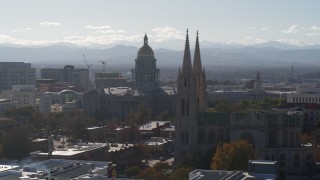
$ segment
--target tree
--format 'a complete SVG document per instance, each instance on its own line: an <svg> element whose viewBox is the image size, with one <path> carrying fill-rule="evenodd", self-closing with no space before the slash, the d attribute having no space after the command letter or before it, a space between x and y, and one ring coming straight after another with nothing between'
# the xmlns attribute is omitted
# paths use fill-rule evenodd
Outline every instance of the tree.
<svg viewBox="0 0 320 180"><path fill-rule="evenodd" d="M141 172L141 168L137 166L131 166L133 167L129 167L125 172L125 175L130 178L134 178L136 176Z"/></svg>
<svg viewBox="0 0 320 180"><path fill-rule="evenodd" d="M156 118L156 121L168 121L175 122L175 116L173 114L166 112L168 111L164 111L160 113L159 114Z"/></svg>
<svg viewBox="0 0 320 180"><path fill-rule="evenodd" d="M211 169L218 170L216 169L231 170L241 170L246 171L248 167L248 161L251 160L255 159L255 151L254 147L245 140L237 140L239 141L234 141L230 143L224 143L223 145L219 144L214 155L212 159Z"/></svg>
<svg viewBox="0 0 320 180"><path fill-rule="evenodd" d="M143 144L138 144L136 147L135 152L135 156L133 157L137 157L141 160L140 161L144 159L145 159L145 162L147 162L147 158L148 159L151 152L151 148L147 145Z"/></svg>
<svg viewBox="0 0 320 180"><path fill-rule="evenodd" d="M157 170L157 169L150 167L151 168L147 168L141 171L137 177L137 178L141 179L150 180L160 180L167 179L164 174L160 171Z"/></svg>
<svg viewBox="0 0 320 180"><path fill-rule="evenodd" d="M189 173L193 171L195 169L191 167L182 167L177 169L171 174L170 179L175 180L188 180L189 178Z"/></svg>
<svg viewBox="0 0 320 180"><path fill-rule="evenodd" d="M21 160L29 155L31 146L31 142L29 138L29 134L28 129L27 129L24 127L18 127L11 130L4 136L3 143L3 148L5 157L9 159L16 159Z"/></svg>
<svg viewBox="0 0 320 180"><path fill-rule="evenodd" d="M20 116L32 118L35 112L35 108L31 106L26 106L16 109L10 109L4 112L5 116L9 117Z"/></svg>
<svg viewBox="0 0 320 180"><path fill-rule="evenodd" d="M140 125L150 121L151 117L151 109L145 106L145 105L141 103L139 104L138 105L138 110L134 112L132 111L129 113L128 114L126 118L126 124L133 125L131 124L136 124Z"/></svg>
<svg viewBox="0 0 320 180"><path fill-rule="evenodd" d="M230 107L231 105L227 100L223 99L219 99L215 101L215 105L213 109L216 112L231 112L231 108Z"/></svg>
<svg viewBox="0 0 320 180"><path fill-rule="evenodd" d="M168 162L158 162L152 167L158 170L159 171L167 169L170 169L170 164L169 166Z"/></svg>

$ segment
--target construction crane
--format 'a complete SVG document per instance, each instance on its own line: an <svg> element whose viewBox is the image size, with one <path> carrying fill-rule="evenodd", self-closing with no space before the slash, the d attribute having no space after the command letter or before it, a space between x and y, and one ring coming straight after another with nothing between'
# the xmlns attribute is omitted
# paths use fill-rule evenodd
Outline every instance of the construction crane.
<svg viewBox="0 0 320 180"><path fill-rule="evenodd" d="M90 82L90 79L94 78L92 76L92 72L91 74L90 68L92 65L93 64L88 64L87 60L84 53L83 52L83 57L86 64L88 70L88 74L89 76L87 80L87 90L89 90L90 86L89 88L90 84L89 86Z"/></svg>
<svg viewBox="0 0 320 180"><path fill-rule="evenodd" d="M102 63L103 67L103 71L105 74L105 67L106 61L100 61L98 62Z"/></svg>
<svg viewBox="0 0 320 180"><path fill-rule="evenodd" d="M84 53L83 52L83 57L87 66L87 67L90 72L90 66L92 66L92 64L89 65L86 58Z"/></svg>

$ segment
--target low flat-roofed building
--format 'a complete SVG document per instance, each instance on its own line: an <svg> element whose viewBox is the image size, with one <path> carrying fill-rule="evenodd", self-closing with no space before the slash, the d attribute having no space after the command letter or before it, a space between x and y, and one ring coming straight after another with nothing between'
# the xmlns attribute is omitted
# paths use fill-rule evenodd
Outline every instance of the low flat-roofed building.
<svg viewBox="0 0 320 180"><path fill-rule="evenodd" d="M218 180L222 179L227 180L269 180L286 179L286 177L279 177L279 168L278 163L277 161L255 160L249 160L248 163L248 172L244 172L240 170L234 170L230 171L226 170L209 170L197 169L189 173L189 180ZM300 176L295 176L297 177L292 176L291 179L299 179L302 177Z"/></svg>
<svg viewBox="0 0 320 180"><path fill-rule="evenodd" d="M103 142L105 141L104 136L105 138L104 133L104 127L100 127L94 126L93 127L89 127L85 129L85 134L86 132L85 138L87 138L86 140L91 142L95 142L100 141L98 142Z"/></svg>
<svg viewBox="0 0 320 180"><path fill-rule="evenodd" d="M295 93L294 91L290 93L287 94L287 103L306 104L320 104L320 89L319 85L315 86L303 86L297 87Z"/></svg>
<svg viewBox="0 0 320 180"><path fill-rule="evenodd" d="M20 179L18 178L22 176L22 172L20 171L21 167L22 166L14 165L0 165L0 180L15 180Z"/></svg>
<svg viewBox="0 0 320 180"><path fill-rule="evenodd" d="M17 108L17 104L16 102L9 99L1 99L0 97L0 114L2 114L6 111L8 110Z"/></svg>
<svg viewBox="0 0 320 180"><path fill-rule="evenodd" d="M138 128L139 127L135 125L131 126L127 126L121 125L123 126L107 126L104 131L105 140L108 142L113 143L121 143L132 142L136 142L140 140L140 136Z"/></svg>
<svg viewBox="0 0 320 180"><path fill-rule="evenodd" d="M147 123L139 126L140 136L141 136L141 140L147 140L151 138L152 137L160 137L161 128L162 129L163 129L167 127L170 127L170 121L151 121Z"/></svg>
<svg viewBox="0 0 320 180"><path fill-rule="evenodd" d="M170 126L165 128L161 129L161 134L160 136L164 138L174 138L175 136L175 126L171 125Z"/></svg>
<svg viewBox="0 0 320 180"><path fill-rule="evenodd" d="M277 179L279 172L279 166L277 161L258 160L249 160L248 165L248 174L252 176L264 178L267 177L271 179Z"/></svg>
<svg viewBox="0 0 320 180"><path fill-rule="evenodd" d="M95 176L99 175L107 179L106 177L108 172L108 166L111 162L101 161L90 161L76 160L54 159L50 159L48 160L42 161L23 166L23 174L25 178L46 179L50 178L59 179L84 179L81 177L89 177L90 175Z"/></svg>
<svg viewBox="0 0 320 180"><path fill-rule="evenodd" d="M233 179L231 180L242 180L242 179L245 175L240 171L235 171L217 170L209 170L197 169L189 173L189 180L216 180L227 179L227 178L232 176Z"/></svg>
<svg viewBox="0 0 320 180"><path fill-rule="evenodd" d="M39 151L31 152L30 155L31 158L37 160L42 160L54 158L55 159L66 159L73 160L71 159L90 160L102 160L106 159L107 144L105 143L77 143L79 144L67 146L66 148L60 148L54 149L51 153L49 152L43 152Z"/></svg>
<svg viewBox="0 0 320 180"><path fill-rule="evenodd" d="M123 143L125 144L117 143L109 143L107 155L107 160L110 161L114 162L121 161L127 161L134 156L135 150L135 145L133 144Z"/></svg>

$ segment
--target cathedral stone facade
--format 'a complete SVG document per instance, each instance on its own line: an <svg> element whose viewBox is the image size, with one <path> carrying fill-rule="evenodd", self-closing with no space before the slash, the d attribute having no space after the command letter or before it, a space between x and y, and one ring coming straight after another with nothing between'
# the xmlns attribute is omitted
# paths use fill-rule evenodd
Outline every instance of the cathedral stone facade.
<svg viewBox="0 0 320 180"><path fill-rule="evenodd" d="M179 69L177 89L178 89L177 100L177 114L175 144L175 163L180 164L185 157L196 155L201 157L209 151L215 149L217 145L223 143L241 139L245 139L255 147L259 159L272 160L278 161L280 166L279 168L281 177L289 176L293 173L298 173L309 172L312 160L312 148L301 145L302 118L300 116L292 115L276 112L255 112L233 113L223 113L207 112L206 81L205 71L201 65L201 60L198 33L197 33L193 64L191 62L188 32L187 30L182 68ZM261 89L260 76L258 71L255 88L258 92Z"/></svg>

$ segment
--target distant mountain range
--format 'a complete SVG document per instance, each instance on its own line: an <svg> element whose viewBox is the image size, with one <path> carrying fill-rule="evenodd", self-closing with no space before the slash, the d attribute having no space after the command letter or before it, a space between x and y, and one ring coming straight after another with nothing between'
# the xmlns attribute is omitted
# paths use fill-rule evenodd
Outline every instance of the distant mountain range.
<svg viewBox="0 0 320 180"><path fill-rule="evenodd" d="M139 48L132 45L119 45L115 44L105 45L96 44L87 47L83 47L68 43L59 43L54 45L44 46L25 46L9 44L0 44L0 61L17 61L30 62L37 65L46 66L72 64L79 68L85 68L86 64L83 58L84 53L89 64L93 64L93 66L100 67L99 60L106 60L108 66L126 66L134 67L134 62ZM275 41L246 46L237 44L221 44L204 41L200 42L202 59L204 66L228 65L239 66L255 65L255 66L278 65L320 65L320 45L315 45L302 47L281 43ZM161 43L151 42L150 45L154 50L158 66L162 67L167 66L180 66L182 62L184 42L183 40L173 40ZM194 44L192 41L190 44ZM175 47L180 47L179 49Z"/></svg>

